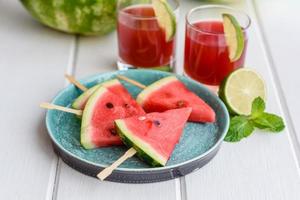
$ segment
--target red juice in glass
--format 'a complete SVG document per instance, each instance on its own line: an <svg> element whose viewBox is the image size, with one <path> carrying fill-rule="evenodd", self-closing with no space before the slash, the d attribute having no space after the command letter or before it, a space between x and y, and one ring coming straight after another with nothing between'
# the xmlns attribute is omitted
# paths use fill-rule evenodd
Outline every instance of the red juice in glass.
<svg viewBox="0 0 300 200"><path fill-rule="evenodd" d="M185 45L184 60L184 70L187 75L193 79L210 86L219 86L223 79L227 76L233 71L238 68L243 67L244 64L246 51L248 38L244 28L244 38L245 44L243 52L241 56L238 60L234 61L230 61L229 56L228 48L226 44L224 32L223 27L223 21L216 19L209 19L205 20L203 16L203 10L200 19L196 20L192 20L192 22L187 22L186 27ZM228 13L228 11L223 11L223 13ZM187 21L189 20L187 15Z"/></svg>
<svg viewBox="0 0 300 200"><path fill-rule="evenodd" d="M118 24L117 28L118 34L119 58L119 63L127 65L131 67L136 67L149 68L163 66L170 66L174 60L173 52L174 52L175 39L168 42L165 39L165 34L164 30L159 27L153 8L150 4L141 4L122 8L118 13Z"/></svg>

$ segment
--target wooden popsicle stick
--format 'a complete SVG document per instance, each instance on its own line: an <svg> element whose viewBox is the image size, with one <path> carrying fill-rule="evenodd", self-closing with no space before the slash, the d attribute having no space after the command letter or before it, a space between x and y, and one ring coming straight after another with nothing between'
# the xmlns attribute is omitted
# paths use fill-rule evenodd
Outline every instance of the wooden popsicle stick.
<svg viewBox="0 0 300 200"><path fill-rule="evenodd" d="M120 158L111 165L100 172L97 176L101 181L105 180L105 178L107 178L113 171L114 170L126 160L131 157L136 153L136 150L133 148L131 148L125 152Z"/></svg>
<svg viewBox="0 0 300 200"><path fill-rule="evenodd" d="M82 114L82 110L78 110L65 107L52 104L48 103L44 102L46 103L42 103L41 102L40 107L52 110L53 109L62 111L78 115L79 116L83 115Z"/></svg>
<svg viewBox="0 0 300 200"><path fill-rule="evenodd" d="M147 86L140 83L125 76L121 75L116 75L119 79L123 80L132 84L142 89L145 89Z"/></svg>
<svg viewBox="0 0 300 200"><path fill-rule="evenodd" d="M67 74L65 74L65 76L68 80L69 82L73 84L77 87L83 91L87 91L89 89L83 85L72 76Z"/></svg>

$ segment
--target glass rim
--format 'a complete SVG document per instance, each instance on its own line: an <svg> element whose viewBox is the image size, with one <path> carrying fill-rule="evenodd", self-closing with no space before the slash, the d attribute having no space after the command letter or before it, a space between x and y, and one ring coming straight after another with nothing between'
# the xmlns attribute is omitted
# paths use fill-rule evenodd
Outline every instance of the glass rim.
<svg viewBox="0 0 300 200"><path fill-rule="evenodd" d="M244 32L250 27L251 23L251 19L247 13L238 9L233 8L233 7L221 5L203 5L205 6L200 6L193 8L187 13L185 17L187 25L188 25L195 30L195 31L200 32L204 34L213 35L223 35L226 33L219 33L211 31L206 31L201 29L197 27L189 21L189 16L194 12L198 10L213 8L222 8L234 11L239 13L245 16L246 17L248 22L246 26L244 27L242 27Z"/></svg>
<svg viewBox="0 0 300 200"><path fill-rule="evenodd" d="M134 19L139 20L153 20L158 18L156 16L152 17L150 17L136 16L136 15L124 12L122 10L131 6L140 5L151 5L151 3L147 4L149 3L145 4L136 4L127 6L121 9L117 8L117 12L118 14L121 13L124 15L126 15ZM179 0L171 0L174 1L176 5L175 5L174 9L172 6L172 11L175 12L178 10L180 5Z"/></svg>

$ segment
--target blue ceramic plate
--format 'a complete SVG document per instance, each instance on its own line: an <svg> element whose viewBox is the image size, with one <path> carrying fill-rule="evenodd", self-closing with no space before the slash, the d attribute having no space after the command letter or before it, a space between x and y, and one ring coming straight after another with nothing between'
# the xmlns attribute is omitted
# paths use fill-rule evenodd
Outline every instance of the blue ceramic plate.
<svg viewBox="0 0 300 200"><path fill-rule="evenodd" d="M119 182L136 183L141 183L163 181L185 175L201 167L211 160L217 152L221 144L228 129L229 121L229 116L227 110L221 100L204 86L192 80L182 76L177 76L189 89L198 95L203 99L215 110L217 118L216 123L187 123L185 127L184 132L170 159L165 167L153 168L141 161L136 157L132 157L126 161L109 176L107 180ZM80 144L80 119L71 114L54 110L48 110L46 117L46 123L49 134L52 140L55 152L69 165L75 169L85 174L95 177L99 171L111 164L121 156L127 149L126 147L110 147L91 150L85 150ZM107 80L114 78L116 74L121 74L138 81L146 85L148 85L164 77L175 74L149 70L129 70L127 71L119 71L97 75L81 80L81 83L89 87ZM80 95L81 91L72 85L70 85L59 93L51 103L64 106L70 106L74 99ZM121 81L134 98L142 90L135 86L123 81Z"/></svg>

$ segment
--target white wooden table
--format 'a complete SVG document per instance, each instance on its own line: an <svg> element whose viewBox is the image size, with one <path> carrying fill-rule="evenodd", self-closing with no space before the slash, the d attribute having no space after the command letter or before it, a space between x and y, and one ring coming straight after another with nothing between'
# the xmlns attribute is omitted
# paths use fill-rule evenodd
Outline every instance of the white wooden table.
<svg viewBox="0 0 300 200"><path fill-rule="evenodd" d="M0 149L0 199L12 200L16 199L37 200L46 199L71 200L88 199L122 199L126 200L155 199L197 200L202 199L217 200L221 199L228 200L252 199L257 200L300 200L300 179L299 172L300 150L299 144L300 140L299 124L300 106L299 78L300 68L299 62L300 50L300 2L296 0L245 0L231 5L246 11L252 17L252 25L249 35L249 42L246 65L260 72L268 83L268 111L285 116L287 127L284 132L275 135L257 132L251 137L236 144L224 143L218 155L207 165L198 171L183 178L160 183L136 185L102 182L79 173L66 165L53 153L44 123L45 111L37 107L41 101L50 101L56 92L68 84L63 75L69 73L81 78L92 74L114 70L117 52L116 33L103 37L81 37L64 34L47 28L34 21L16 0L0 0L0 92L0 128L1 132ZM181 0L181 16L191 8L201 4L199 1ZM181 17L178 53L182 55L183 49L184 17ZM182 56L179 57L177 73L182 73Z"/></svg>

